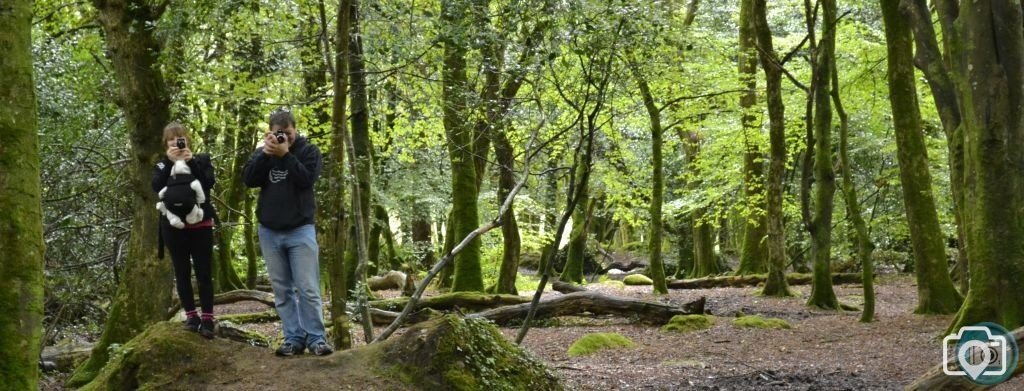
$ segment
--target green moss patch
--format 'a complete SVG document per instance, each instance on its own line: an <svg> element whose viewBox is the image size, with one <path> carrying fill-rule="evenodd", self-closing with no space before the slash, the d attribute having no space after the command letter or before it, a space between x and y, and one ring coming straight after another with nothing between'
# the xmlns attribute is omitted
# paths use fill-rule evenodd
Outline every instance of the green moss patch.
<svg viewBox="0 0 1024 391"><path fill-rule="evenodd" d="M623 280L623 283L626 285L636 286L645 285L653 285L653 280L646 276L641 274L634 274L626 276Z"/></svg>
<svg viewBox="0 0 1024 391"><path fill-rule="evenodd" d="M604 350L626 348L633 348L636 344L628 338L617 333L592 333L585 335L572 344L568 350L569 357L575 357L592 354L598 351Z"/></svg>
<svg viewBox="0 0 1024 391"><path fill-rule="evenodd" d="M661 328L661 332L677 332L682 333L707 329L711 328L714 324L714 317L707 315L675 315L668 323Z"/></svg>
<svg viewBox="0 0 1024 391"><path fill-rule="evenodd" d="M743 316L735 318L732 322L733 326L744 328L775 329L790 329L791 327L787 321L779 318L765 318L758 315L750 315L748 316Z"/></svg>

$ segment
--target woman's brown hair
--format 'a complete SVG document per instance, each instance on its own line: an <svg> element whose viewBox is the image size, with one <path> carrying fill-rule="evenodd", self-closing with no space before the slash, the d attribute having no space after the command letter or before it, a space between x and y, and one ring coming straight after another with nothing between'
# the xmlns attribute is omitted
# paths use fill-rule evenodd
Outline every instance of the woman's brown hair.
<svg viewBox="0 0 1024 391"><path fill-rule="evenodd" d="M191 148L192 142L187 130L180 122L174 121L165 126L163 133L163 142L165 143L169 140L174 139L180 137L184 137Z"/></svg>

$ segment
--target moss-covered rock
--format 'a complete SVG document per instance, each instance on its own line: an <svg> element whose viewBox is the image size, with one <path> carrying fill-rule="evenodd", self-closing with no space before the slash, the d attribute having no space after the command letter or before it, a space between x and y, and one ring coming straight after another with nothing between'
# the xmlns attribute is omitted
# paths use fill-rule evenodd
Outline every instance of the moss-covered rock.
<svg viewBox="0 0 1024 391"><path fill-rule="evenodd" d="M733 325L737 327L748 328L773 329L790 329L791 327L787 321L779 318L764 318L759 315L751 315L747 316L736 317L732 322Z"/></svg>
<svg viewBox="0 0 1024 391"><path fill-rule="evenodd" d="M662 332L678 332L683 333L711 328L714 324L714 317L707 315L676 315L666 324L661 329Z"/></svg>
<svg viewBox="0 0 1024 391"><path fill-rule="evenodd" d="M623 280L624 285L634 285L632 286L641 285L653 285L653 280L646 276L642 274L634 274L626 276Z"/></svg>
<svg viewBox="0 0 1024 391"><path fill-rule="evenodd" d="M163 322L153 326L113 352L111 359L94 381L85 386L84 390L160 389L177 390L211 389L224 390L281 389L337 389L341 384L363 389L412 390L520 390L562 390L559 380L544 364L504 338L493 325L485 321L464 319L453 314L416 326L385 342L339 352L327 357L304 356L284 358L275 357L271 349L255 347L221 338L207 341L196 334L183 330L178 322Z"/></svg>
<svg viewBox="0 0 1024 391"><path fill-rule="evenodd" d="M384 357L393 357L392 371L397 371L411 385L424 389L467 390L561 390L562 386L552 371L526 351L507 341L494 325L487 321L469 319L448 315L438 320L412 328L397 339L388 342Z"/></svg>
<svg viewBox="0 0 1024 391"><path fill-rule="evenodd" d="M633 348L636 344L628 338L617 333L591 333L585 335L580 338L570 346L567 353L570 357L574 357L592 354L598 351L611 349L628 348Z"/></svg>

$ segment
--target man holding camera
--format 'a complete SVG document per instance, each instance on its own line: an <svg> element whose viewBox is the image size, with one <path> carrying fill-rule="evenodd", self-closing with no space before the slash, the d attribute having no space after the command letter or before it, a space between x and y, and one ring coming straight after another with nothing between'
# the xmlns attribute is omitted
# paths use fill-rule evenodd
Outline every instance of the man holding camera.
<svg viewBox="0 0 1024 391"><path fill-rule="evenodd" d="M269 118L269 131L243 170L243 180L247 186L261 188L257 206L259 240L275 296L275 307L281 319L285 341L276 351L277 356L301 355L305 349L318 356L332 354L333 348L326 342L319 280L318 247L314 225L315 203L312 188L322 169L321 151L304 137L296 134L294 117L287 111L274 111Z"/></svg>

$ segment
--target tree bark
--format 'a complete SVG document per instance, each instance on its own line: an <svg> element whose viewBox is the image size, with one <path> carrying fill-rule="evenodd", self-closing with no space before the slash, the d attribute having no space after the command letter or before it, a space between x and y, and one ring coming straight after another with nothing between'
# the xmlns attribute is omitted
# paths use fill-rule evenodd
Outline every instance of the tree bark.
<svg viewBox="0 0 1024 391"><path fill-rule="evenodd" d="M898 0L882 0L882 6L888 51L888 72L889 92L897 144L901 180L908 223L910 229L918 286L918 306L915 312L944 314L956 312L963 299L957 292L948 274L944 242L935 207L920 116L912 58L912 43L910 26L898 10Z"/></svg>
<svg viewBox="0 0 1024 391"><path fill-rule="evenodd" d="M448 148L452 179L452 217L449 221L453 238L464 238L476 228L479 222L477 200L479 187L477 177L477 155L485 152L476 150L474 130L469 121L466 94L469 89L466 71L467 34L463 34L470 26L470 15L466 6L455 0L442 0L441 21L444 31L441 37L443 52L442 78L443 122L448 139ZM475 238L455 259L453 274L452 291L482 291L484 287L481 272L481 241Z"/></svg>
<svg viewBox="0 0 1024 391"><path fill-rule="evenodd" d="M114 75L119 85L119 101L125 113L131 148L129 192L133 194L133 215L127 260L112 308L101 337L88 361L78 368L69 381L69 386L78 387L92 380L108 359L108 346L127 341L150 325L162 320L170 303L172 284L170 262L156 258L158 214L153 211L157 196L150 188L151 169L163 152L162 129L169 121L169 96L158 63L162 45L151 28L142 27L155 25L164 11L164 7L137 0L93 0L110 52Z"/></svg>
<svg viewBox="0 0 1024 391"><path fill-rule="evenodd" d="M38 386L38 363L41 346L44 292L43 276L45 247L43 237L40 174L39 143L37 131L36 99L33 79L31 25L32 17L32 1L15 0L0 7L0 46L4 53L0 58L0 132L4 136L0 149L0 210L4 211L0 216L0 254L0 314L0 368L0 383L13 389L35 390Z"/></svg>
<svg viewBox="0 0 1024 391"><path fill-rule="evenodd" d="M329 191L324 214L327 218L325 257L328 261L328 270L329 288L331 296L330 309L331 322L336 326L332 338L333 345L339 349L350 349L352 345L346 302L348 297L349 281L346 271L346 253L349 224L346 217L345 152L346 142L345 138L347 123L346 119L348 56L351 21L350 14L353 0L342 0L338 7L336 24L333 72L333 99L331 121L331 146L328 152L329 159L325 165L324 176ZM319 2L322 27L326 31L327 27L323 1Z"/></svg>
<svg viewBox="0 0 1024 391"><path fill-rule="evenodd" d="M960 125L962 121L957 93L949 69L949 51L943 56L938 44L931 16L926 0L902 0L899 5L900 13L910 21L916 45L914 60L915 66L922 71L930 87L932 94L946 138L951 192L953 197L954 213L957 232L958 248L957 276L959 280L961 293L966 293L968 289L967 266L968 264L963 202L964 158L963 130ZM948 14L949 5L939 5L940 15ZM950 25L944 25L945 34L955 34L949 29Z"/></svg>
<svg viewBox="0 0 1024 391"><path fill-rule="evenodd" d="M874 317L875 297L873 283L873 266L872 253L875 247L870 238L867 224L862 215L862 211L856 191L856 186L853 180L851 167L853 163L850 159L848 142L849 130L849 118L842 104L837 68L833 58L833 67L836 71L832 73L832 89L831 94L834 107L840 119L840 167L843 180L842 190L847 208L847 215L853 226L854 230L853 234L857 251L857 255L862 266L864 299L865 304L862 311L861 322L871 322Z"/></svg>
<svg viewBox="0 0 1024 391"><path fill-rule="evenodd" d="M770 157L767 182L767 213L766 217L768 257L767 269L768 275L762 294L769 296L782 297L791 295L784 274L786 267L785 229L783 207L783 185L787 156L785 130L785 110L781 90L781 67L773 45L771 31L767 21L766 0L755 0L753 7L754 29L756 33L760 61L766 77L766 91L769 119Z"/></svg>
<svg viewBox="0 0 1024 391"><path fill-rule="evenodd" d="M756 23L753 13L754 0L742 0L740 8L738 72L745 91L740 95L739 102L742 114L741 118L744 148L743 176L744 180L744 201L748 215L743 219L744 225L739 267L736 272L737 275L764 273L767 269L768 249L766 239L768 222L766 212L767 208L765 190L764 156L760 148L760 131L755 113L761 110L757 107L756 74L758 57L755 49L757 37L755 33Z"/></svg>
<svg viewBox="0 0 1024 391"><path fill-rule="evenodd" d="M649 242L650 276L653 281L653 294L668 294L662 253L663 239L662 206L663 202L664 182L662 148L663 130L661 122L661 111L656 105L648 83L642 74L636 61L631 59L631 68L633 76L637 83L649 118L651 129L652 163L652 188L651 201L649 207L651 221ZM582 258L580 264L582 267Z"/></svg>
<svg viewBox="0 0 1024 391"><path fill-rule="evenodd" d="M1024 83L1024 19L1019 2L994 0L989 2L975 2L960 9L954 26L948 31L954 66L954 79L959 93L965 149L964 204L970 274L970 290L949 330L956 331L959 327L985 321L996 322L1010 330L1024 325L1024 300L1019 293L1024 280L1024 223L1021 214L1024 167ZM950 18L944 5L939 4L940 19Z"/></svg>
<svg viewBox="0 0 1024 391"><path fill-rule="evenodd" d="M835 174L832 162L832 145L831 141L832 123L832 111L830 99L830 90L831 76L835 54L836 0L821 0L823 15L822 38L817 49L814 67L814 116L813 120L815 145L814 160L814 181L816 185L814 197L814 210L810 229L812 240L811 254L813 261L813 272L816 278L807 305L825 309L839 309L839 303L835 295L829 276L831 272L831 242L833 207L835 188Z"/></svg>
<svg viewBox="0 0 1024 391"><path fill-rule="evenodd" d="M521 240L518 226L513 208L509 208L502 220L503 254L495 293L518 294L515 284L519 265ZM499 177L499 185L497 193L498 200L504 200L515 185L514 168L515 161L514 154L514 149L504 133L494 132L494 148L500 172Z"/></svg>

